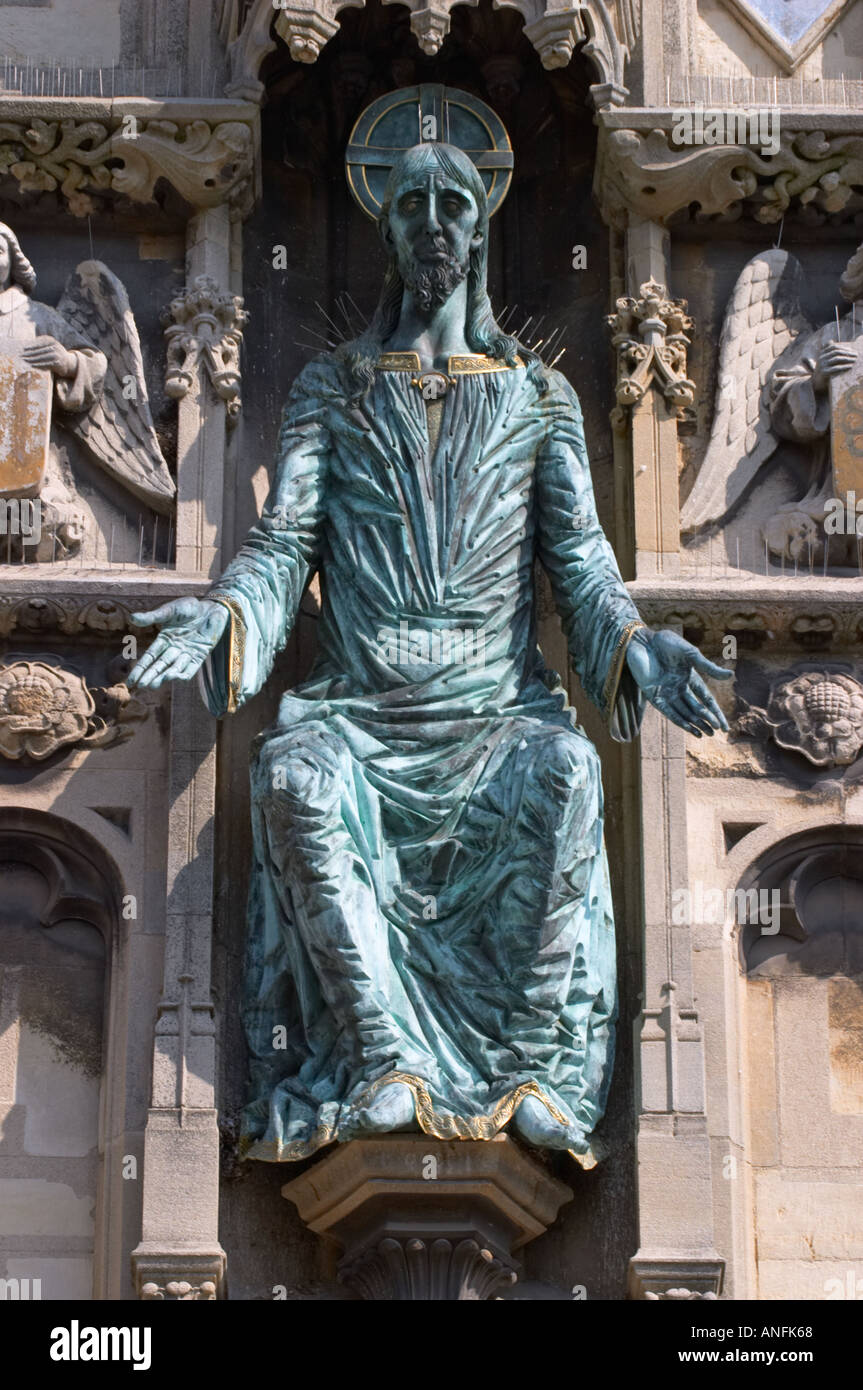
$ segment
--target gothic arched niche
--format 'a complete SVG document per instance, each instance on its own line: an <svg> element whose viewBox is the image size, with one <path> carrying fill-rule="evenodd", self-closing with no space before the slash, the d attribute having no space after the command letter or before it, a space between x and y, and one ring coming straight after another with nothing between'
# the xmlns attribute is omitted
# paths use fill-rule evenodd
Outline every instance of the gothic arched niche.
<svg viewBox="0 0 863 1390"><path fill-rule="evenodd" d="M41 1280L41 1298L90 1298L96 1240L96 1212L100 1173L100 1114L108 970L119 901L112 868L87 835L57 817L20 810L0 813L0 1157L0 1202L10 1215L0 1236L0 1278Z"/></svg>
<svg viewBox="0 0 863 1390"><path fill-rule="evenodd" d="M492 220L489 289L495 311L512 310L506 326L519 334L529 317L528 342L558 327L565 354L557 364L580 395L599 511L611 532L610 347L604 318L609 304L608 234L591 199L596 133L587 93L597 73L578 53L566 68L548 72L524 33L521 15L483 3L453 9L451 31L436 57L424 56L411 32L408 10L374 1L363 8L339 11L339 30L312 64L295 63L282 43L267 58L261 72L268 93L262 111L262 202L244 229L243 274L249 321L245 337L244 409L236 475L239 492L234 536L224 538L226 553L240 543L259 510L272 470L280 410L293 379L313 354L350 330L338 306L346 292L366 316L377 302L386 261L373 224L355 204L344 179L344 149L357 118L371 101L392 90L427 82L458 87L492 106L508 130L514 153L514 177L505 203ZM605 1252L591 1297L624 1297L627 1260L636 1243L631 1147L631 1032L622 1026L605 1131L621 1159L581 1192L545 1255L530 1255L536 1277L570 1290L595 1249ZM301 617L272 679L252 708L240 711L223 732L222 750L231 750L231 772L223 771L223 814L217 821L220 906L215 951L217 990L230 999L246 913L246 864L250 862L247 744L274 711L280 692L303 679L312 657L311 619ZM284 1230L256 1247L254 1262L234 1254L232 1288L253 1290L260 1284L261 1268L282 1268L285 1242L296 1252L297 1269L314 1269L315 1243L283 1218ZM242 1180L224 1191L224 1231L240 1231L284 1178L264 1164L250 1164ZM246 1086L246 1058L238 1010L225 1009L220 1051L222 1108L240 1107ZM543 656L565 676L569 663L562 640L551 638L552 617L541 633ZM633 1014L629 971L622 981L621 1017ZM623 862L626 852L610 829L611 862ZM579 707L589 734L598 736L599 717ZM586 248L586 268L573 267L575 245Z"/></svg>
<svg viewBox="0 0 863 1390"><path fill-rule="evenodd" d="M832 826L789 837L766 853L745 874L739 887L746 893L758 892L760 906L769 908L774 901L779 914L759 912L763 925L750 921L740 929L741 962L750 978L773 979L801 976L863 975L863 828Z"/></svg>

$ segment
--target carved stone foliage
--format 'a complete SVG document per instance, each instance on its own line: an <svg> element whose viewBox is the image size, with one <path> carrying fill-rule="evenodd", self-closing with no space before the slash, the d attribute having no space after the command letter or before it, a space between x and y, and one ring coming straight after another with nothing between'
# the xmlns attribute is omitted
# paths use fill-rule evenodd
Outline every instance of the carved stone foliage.
<svg viewBox="0 0 863 1390"><path fill-rule="evenodd" d="M37 660L20 658L0 665L0 756L12 760L27 759L40 762L65 746L105 747L127 740L135 731L128 726L147 717L147 707L132 698L124 684L90 690L83 677L61 666L50 657Z"/></svg>
<svg viewBox="0 0 863 1390"><path fill-rule="evenodd" d="M218 396L224 401L229 420L235 420L240 411L240 347L247 314L244 310L242 298L221 289L211 277L202 274L173 299L162 315L167 345L166 390L171 397L179 400L188 393L202 367Z"/></svg>
<svg viewBox="0 0 863 1390"><path fill-rule="evenodd" d="M416 1300L485 1301L494 1298L498 1290L516 1284L516 1270L473 1239L454 1240L443 1238L428 1240L388 1236L356 1258L342 1263L338 1278L367 1301L412 1301Z"/></svg>
<svg viewBox="0 0 863 1390"><path fill-rule="evenodd" d="M733 219L745 214L767 224L777 223L792 212L817 225L830 215L860 207L856 189L863 181L863 136L790 129L784 121L776 154L764 158L756 147L737 143L717 145L677 145L671 142L671 130L659 128L662 118L651 115L647 129L601 127L595 186L607 221L621 224L629 213L661 222L695 205L700 216Z"/></svg>
<svg viewBox="0 0 863 1390"><path fill-rule="evenodd" d="M157 181L164 178L189 204L202 209L227 201L246 211L251 202L255 140L252 125L239 119L209 120L178 111L173 119L146 119L136 111L134 102L124 115L121 103L91 101L77 103L84 114L53 119L30 115L0 121L0 174L12 175L23 192L60 191L73 215L84 216L96 210L96 194L111 193L139 202L151 201ZM43 104L47 111L55 104L48 100Z"/></svg>
<svg viewBox="0 0 863 1390"><path fill-rule="evenodd" d="M142 1285L140 1296L142 1301L217 1301L217 1285L213 1280L207 1280L197 1283L191 1283L187 1280L169 1280L165 1285L150 1281Z"/></svg>
<svg viewBox="0 0 863 1390"><path fill-rule="evenodd" d="M130 607L110 599L98 599L90 595L80 597L55 595L50 597L19 596L0 593L0 638L14 634L58 633L68 636L77 636L83 632L115 643L117 633L131 632Z"/></svg>
<svg viewBox="0 0 863 1390"><path fill-rule="evenodd" d="M640 0L587 0L575 5L558 4L553 0L500 0L496 7L514 9L524 16L526 34L548 70L568 65L578 45L596 69L600 80L590 89L597 109L623 104L628 93L624 84L625 67L639 34ZM239 33L229 26L224 35L233 37L230 46L231 77L225 93L232 97L261 101L265 90L258 76L263 60L281 37L296 62L313 63L338 29L338 12L348 7L362 7L364 0L261 0L254 0ZM403 4L411 11L411 29L422 51L429 56L437 55L451 28L451 12L456 3L476 4L478 0L383 0Z"/></svg>
<svg viewBox="0 0 863 1390"><path fill-rule="evenodd" d="M647 1254L635 1256L630 1264L630 1297L647 1301L667 1301L716 1300L723 1289L724 1262L718 1255L710 1254L700 1257L670 1256L666 1254Z"/></svg>
<svg viewBox="0 0 863 1390"><path fill-rule="evenodd" d="M842 672L810 670L785 677L773 683L766 709L748 705L737 721L739 731L751 736L771 738L781 747L802 753L815 766L848 766L855 761L863 742L863 686L852 677Z"/></svg>
<svg viewBox="0 0 863 1390"><path fill-rule="evenodd" d="M225 1271L226 1257L220 1249L204 1246L180 1245L157 1248L152 1242L142 1242L132 1253L133 1275L139 1298L143 1301L216 1301L220 1294Z"/></svg>
<svg viewBox="0 0 863 1390"><path fill-rule="evenodd" d="M686 377L686 352L691 340L686 334L693 329L693 321L686 312L686 300L670 299L664 286L651 279L642 285L638 297L624 296L616 300L616 312L606 320L612 331L612 341L617 354L618 372L616 395L619 406L631 406L641 399L654 384L681 421L689 419L695 396L695 383Z"/></svg>
<svg viewBox="0 0 863 1390"><path fill-rule="evenodd" d="M133 633L135 629L129 614L142 606L147 607L147 597L152 594L159 602L183 594L204 592L207 586L172 582L167 587L154 590L150 586L133 597L111 598L94 596L92 592L80 594L55 592L50 597L28 593L0 593L0 638L43 635L71 637L86 636L89 643L95 642L107 644L116 650L119 645L119 635Z"/></svg>
<svg viewBox="0 0 863 1390"><path fill-rule="evenodd" d="M790 649L811 653L858 645L863 641L863 616L859 602L836 593L816 599L802 594L795 602L784 601L753 585L748 596L711 592L708 583L698 587L688 580L688 594L675 594L635 582L628 586L644 621L653 627L680 625L686 636L710 653L721 653L724 639L729 635L735 636L739 647L749 651Z"/></svg>
<svg viewBox="0 0 863 1390"><path fill-rule="evenodd" d="M718 1295L713 1292L699 1292L684 1288L674 1288L666 1291L657 1293L647 1290L644 1295L645 1301L717 1301Z"/></svg>

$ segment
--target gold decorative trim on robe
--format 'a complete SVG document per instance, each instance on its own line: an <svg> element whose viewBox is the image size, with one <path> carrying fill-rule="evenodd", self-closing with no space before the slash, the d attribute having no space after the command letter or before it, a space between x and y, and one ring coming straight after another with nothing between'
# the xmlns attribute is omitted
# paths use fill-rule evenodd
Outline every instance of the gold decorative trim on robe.
<svg viewBox="0 0 863 1390"><path fill-rule="evenodd" d="M530 1095L541 1101L555 1120L564 1125L569 1121L533 1080L522 1083L499 1101L489 1115L464 1117L436 1112L426 1085L420 1078L408 1073L393 1071L377 1079L352 1103L352 1109L357 1110L369 1104L384 1086L399 1083L408 1086L413 1093L416 1119L423 1133L442 1140L480 1141L493 1139L510 1120L520 1102ZM254 1141L243 1145L242 1153L263 1161L294 1161L308 1157L326 1144L336 1141L339 1127L334 1124L319 1124L310 1140L297 1140L280 1146ZM570 1149L566 1150L579 1165L588 1170L596 1166L603 1152L596 1146L581 1155Z"/></svg>
<svg viewBox="0 0 863 1390"><path fill-rule="evenodd" d="M237 710L242 682L246 635L246 627L240 606L232 597L216 593L211 593L205 596L228 609L230 623L228 669L228 699L226 712L230 714Z"/></svg>
<svg viewBox="0 0 863 1390"><path fill-rule="evenodd" d="M469 354L465 355L451 355L448 359L448 371L450 375L472 374L510 370L514 369L507 363L483 354ZM420 355L412 350L402 352L386 352L381 354L377 363L378 369L392 371L422 371ZM513 367L520 367L524 365L521 359L517 355Z"/></svg>
<svg viewBox="0 0 863 1390"><path fill-rule="evenodd" d="M610 721L613 714L627 650L631 638L636 631L647 628L646 624L640 620L632 620L624 628L611 660L602 693L602 711L606 722Z"/></svg>

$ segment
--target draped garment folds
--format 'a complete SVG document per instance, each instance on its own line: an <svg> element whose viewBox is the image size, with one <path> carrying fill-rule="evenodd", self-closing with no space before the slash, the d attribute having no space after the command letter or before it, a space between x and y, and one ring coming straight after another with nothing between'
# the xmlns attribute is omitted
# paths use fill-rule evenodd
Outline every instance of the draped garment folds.
<svg viewBox="0 0 863 1390"><path fill-rule="evenodd" d="M230 713L260 689L291 630L308 578L320 570L322 602L317 659L309 680L282 697L276 722L255 739L251 764L254 853L249 909L245 1011L253 1089L243 1120L249 1156L269 1160L301 1159L326 1143L356 1136L357 1110L393 1080L410 1086L421 1130L442 1138L489 1138L507 1123L522 1097L533 1094L576 1130L571 1152L592 1163L590 1136L604 1109L614 1051L615 956L598 757L537 648L533 566L537 555L547 571L577 672L619 739L635 736L644 702L625 665L626 644L640 624L596 515L578 399L557 371L542 396L521 362L511 368L479 354L449 359L452 388L431 406L416 385L419 360L413 353L385 353L363 403L352 404L345 366L328 355L312 361L297 378L282 416L275 481L261 518L211 594L230 609L230 625L201 675L211 712Z"/></svg>

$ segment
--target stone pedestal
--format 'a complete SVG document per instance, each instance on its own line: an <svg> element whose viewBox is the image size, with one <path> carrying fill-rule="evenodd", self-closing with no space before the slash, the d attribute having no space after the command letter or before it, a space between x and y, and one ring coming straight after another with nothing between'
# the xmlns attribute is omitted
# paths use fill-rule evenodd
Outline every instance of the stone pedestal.
<svg viewBox="0 0 863 1390"><path fill-rule="evenodd" d="M451 1300L488 1300L501 1288L516 1282L519 1265L513 1253L552 1225L561 1207L573 1197L571 1191L503 1134L490 1141L440 1141L421 1135L393 1135L357 1140L333 1148L329 1154L282 1188L282 1195L295 1203L304 1222L315 1232L342 1247L338 1278L362 1298L377 1301Z"/></svg>

